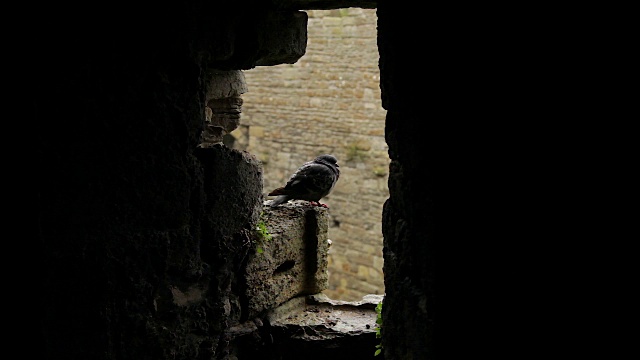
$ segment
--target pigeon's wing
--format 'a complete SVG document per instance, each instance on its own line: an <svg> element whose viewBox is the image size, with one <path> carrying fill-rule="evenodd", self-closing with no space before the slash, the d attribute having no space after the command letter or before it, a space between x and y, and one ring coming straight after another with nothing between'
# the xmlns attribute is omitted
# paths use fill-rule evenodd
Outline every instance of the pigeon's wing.
<svg viewBox="0 0 640 360"><path fill-rule="evenodd" d="M295 190L301 188L300 182L305 181L310 176L310 172L306 169L311 166L313 162L305 163L292 174L285 186L279 187L271 191L268 195L270 196L287 195L291 194Z"/></svg>
<svg viewBox="0 0 640 360"><path fill-rule="evenodd" d="M307 162L294 173L283 188L276 189L269 195L280 195L285 194L290 195L291 199L296 199L313 201L317 201L328 193L335 182L335 175L333 171L325 165L313 162Z"/></svg>
<svg viewBox="0 0 640 360"><path fill-rule="evenodd" d="M326 207L328 206L319 203L319 200L328 195L332 190L336 184L340 175L339 166L334 155L324 154L311 161L305 163L290 177L285 186L280 187L273 190L267 195L278 197L271 202L271 206L276 206L290 200L305 200L318 203L317 205Z"/></svg>

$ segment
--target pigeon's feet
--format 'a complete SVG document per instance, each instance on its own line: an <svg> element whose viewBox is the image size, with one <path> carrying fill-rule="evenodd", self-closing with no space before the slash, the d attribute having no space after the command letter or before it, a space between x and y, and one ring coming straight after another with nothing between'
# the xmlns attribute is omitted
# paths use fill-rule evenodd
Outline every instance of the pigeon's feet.
<svg viewBox="0 0 640 360"><path fill-rule="evenodd" d="M319 202L313 201L309 201L310 204L314 206L327 208L329 207L325 204L323 204Z"/></svg>

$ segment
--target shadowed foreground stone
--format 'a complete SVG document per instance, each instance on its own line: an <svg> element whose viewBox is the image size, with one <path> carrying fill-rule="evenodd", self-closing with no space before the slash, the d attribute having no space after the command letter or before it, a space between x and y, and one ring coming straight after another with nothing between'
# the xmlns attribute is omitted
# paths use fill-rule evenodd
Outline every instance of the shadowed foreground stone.
<svg viewBox="0 0 640 360"><path fill-rule="evenodd" d="M291 339L310 340L327 340L336 339L369 333L375 333L375 327L377 316L374 308L383 300L383 295L366 295L362 301L351 302L330 300L325 294L316 294L311 296L295 298L275 309L269 312L267 319L272 327L288 328L297 326L312 329L309 333L291 333Z"/></svg>
<svg viewBox="0 0 640 360"><path fill-rule="evenodd" d="M383 295L367 295L360 301L349 302L332 300L323 294L294 297L280 306L266 312L265 316L253 319L231 329L227 336L234 339L233 343L238 357L233 359L324 360L384 360L384 354L375 355L377 345L381 343L381 339L376 337L376 324L377 314L374 308L383 300Z"/></svg>
<svg viewBox="0 0 640 360"><path fill-rule="evenodd" d="M331 300L323 294L318 294L310 296L295 298L270 312L266 321L270 326L274 342L285 360L292 359L328 359L332 360L351 359L383 359L383 355L375 356L376 345L380 343L380 339L376 338L376 324L377 314L375 310L376 305L382 300L383 295L366 295L362 301L351 302Z"/></svg>

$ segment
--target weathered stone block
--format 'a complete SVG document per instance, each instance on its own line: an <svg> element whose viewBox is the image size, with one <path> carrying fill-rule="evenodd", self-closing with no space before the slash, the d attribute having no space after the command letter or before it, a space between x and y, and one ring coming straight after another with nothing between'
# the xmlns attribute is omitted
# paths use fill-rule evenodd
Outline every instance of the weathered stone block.
<svg viewBox="0 0 640 360"><path fill-rule="evenodd" d="M328 288L327 255L329 244L327 236L328 228L328 209L308 205L304 202L292 202L273 208L265 204L260 220L266 227L267 236L258 240L256 252L250 255L246 268L246 297L248 304L248 318L252 318L266 310L272 309L297 296L316 294Z"/></svg>

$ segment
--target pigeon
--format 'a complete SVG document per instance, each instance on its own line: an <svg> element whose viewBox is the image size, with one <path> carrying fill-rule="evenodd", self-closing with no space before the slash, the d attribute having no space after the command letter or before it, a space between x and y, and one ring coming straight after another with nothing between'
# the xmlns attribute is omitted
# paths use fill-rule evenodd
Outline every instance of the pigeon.
<svg viewBox="0 0 640 360"><path fill-rule="evenodd" d="M319 202L320 199L326 196L332 191L338 180L340 174L336 156L325 154L317 157L313 160L305 163L291 176L285 186L274 189L268 195L278 197L271 202L270 206L274 207L291 200L304 200L309 201L311 205L328 208L328 206Z"/></svg>

